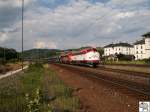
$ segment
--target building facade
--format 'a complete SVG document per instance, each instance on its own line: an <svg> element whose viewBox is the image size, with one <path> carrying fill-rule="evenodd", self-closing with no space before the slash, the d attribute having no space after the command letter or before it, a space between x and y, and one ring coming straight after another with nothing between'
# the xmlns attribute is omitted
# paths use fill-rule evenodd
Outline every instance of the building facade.
<svg viewBox="0 0 150 112"><path fill-rule="evenodd" d="M135 60L139 60L146 59L150 58L150 32L148 33L147 33L141 36L143 36L143 39L140 40L135 42L134 45L131 45L127 43L120 43L114 44L110 44L104 47L104 56L112 56L118 54L130 55L134 55L135 56Z"/></svg>
<svg viewBox="0 0 150 112"><path fill-rule="evenodd" d="M110 44L104 47L104 56L107 56L119 54L130 55L134 55L134 49L133 45L131 45L127 43L118 43L114 44Z"/></svg>
<svg viewBox="0 0 150 112"><path fill-rule="evenodd" d="M143 39L138 41L134 43L134 50L135 60L147 59L150 58L150 32L148 33L143 35L144 38Z"/></svg>

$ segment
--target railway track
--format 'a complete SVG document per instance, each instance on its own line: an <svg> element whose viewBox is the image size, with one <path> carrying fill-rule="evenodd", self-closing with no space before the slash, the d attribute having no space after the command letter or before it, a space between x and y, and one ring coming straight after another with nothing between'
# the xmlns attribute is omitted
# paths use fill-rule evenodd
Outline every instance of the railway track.
<svg viewBox="0 0 150 112"><path fill-rule="evenodd" d="M105 73L105 75L109 75L108 76L113 78L114 76L116 79L120 79L129 81L142 84L147 85L149 85L150 87L150 74L147 73L135 72L124 70L114 69L101 67L100 68L96 68L97 71L99 71L99 73Z"/></svg>
<svg viewBox="0 0 150 112"><path fill-rule="evenodd" d="M94 68L82 67L70 65L58 64L56 65L59 66L60 66L66 69L72 70L72 71L80 74L81 76L86 77L90 79L94 79L100 81L104 81L104 82L119 86L130 90L134 92L142 94L148 96L150 96L150 76L145 74L139 74L132 72L114 70L103 68L99 69L101 68L92 69Z"/></svg>
<svg viewBox="0 0 150 112"><path fill-rule="evenodd" d="M126 74L132 75L140 77L145 77L150 78L150 73L136 72L134 70L134 72L126 70L116 69L111 68L107 68L103 66L100 66L96 69L101 69L101 70L114 72Z"/></svg>
<svg viewBox="0 0 150 112"><path fill-rule="evenodd" d="M149 69L150 65L150 64L144 65L140 64L142 65L138 64L140 65L136 64L107 64L105 65L110 65L121 66L125 66L138 67L148 67Z"/></svg>

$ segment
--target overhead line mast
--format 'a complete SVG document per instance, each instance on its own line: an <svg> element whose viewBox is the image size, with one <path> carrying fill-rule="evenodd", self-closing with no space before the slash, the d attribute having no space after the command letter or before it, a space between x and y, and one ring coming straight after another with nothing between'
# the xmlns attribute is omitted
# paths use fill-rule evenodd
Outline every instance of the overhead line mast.
<svg viewBox="0 0 150 112"><path fill-rule="evenodd" d="M23 64L23 60L24 62L23 57L24 45L23 41L24 39L24 0L22 0L22 55L21 59L22 63L22 71L24 66Z"/></svg>

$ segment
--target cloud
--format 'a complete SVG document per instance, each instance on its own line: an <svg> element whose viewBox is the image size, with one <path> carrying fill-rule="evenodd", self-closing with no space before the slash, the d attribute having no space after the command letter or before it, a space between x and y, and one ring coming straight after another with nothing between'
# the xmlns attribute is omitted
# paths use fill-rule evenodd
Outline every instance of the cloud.
<svg viewBox="0 0 150 112"><path fill-rule="evenodd" d="M124 8L128 10L128 9L132 8L136 8L137 9L143 7L144 9L144 7L149 5L149 0L129 0L131 1L125 0L111 0L106 4L112 7L120 8Z"/></svg>
<svg viewBox="0 0 150 112"><path fill-rule="evenodd" d="M133 12L121 12L117 14L116 13L116 18L121 19L129 17L134 17L135 15L135 13Z"/></svg>
<svg viewBox="0 0 150 112"><path fill-rule="evenodd" d="M21 14L22 0L0 0L0 32L3 28L12 27L10 26L14 24L21 19ZM30 6L28 5L32 5L30 4L34 2L37 0L25 0L25 7Z"/></svg>
<svg viewBox="0 0 150 112"><path fill-rule="evenodd" d="M33 2L28 3L26 7L24 25L24 45L25 49L29 49L34 47L39 48L58 48L62 49L71 48L89 45L96 46L102 46L109 43L113 42L124 41L132 41L136 40L136 38L150 30L150 11L145 5L148 0L130 0L130 2L120 2L123 0L112 0L105 2L96 2L99 0L96 0L93 2L86 0L65 0L65 2L63 3L70 2L65 5L58 0L54 1L54 0L47 2L50 3L49 7L46 1L46 6L42 4L38 1L31 1ZM13 20L10 16L8 20L6 18L9 14L5 14L4 11L0 11L4 13L3 15L5 15L2 20L0 16L1 23L0 21L0 31L7 32L7 40L4 41L0 40L4 44L16 48L20 51L21 41L21 20L16 18L12 13ZM20 13L16 11L13 11L15 16ZM52 6L51 4L57 4L57 6ZM29 6L34 2L35 5L32 4L33 7ZM9 8L12 9L16 10L16 8ZM122 7L119 7L121 3ZM141 4L139 8L139 4Z"/></svg>
<svg viewBox="0 0 150 112"><path fill-rule="evenodd" d="M47 43L43 41L37 41L34 46L34 48L43 48L56 49L57 48L54 42L47 42Z"/></svg>
<svg viewBox="0 0 150 112"><path fill-rule="evenodd" d="M5 42L8 38L7 34L5 33L0 32L0 43Z"/></svg>
<svg viewBox="0 0 150 112"><path fill-rule="evenodd" d="M7 6L16 7L21 7L22 5L22 0L1 0L0 3L0 7L6 7L4 6L9 7ZM26 5L33 1L34 0L25 0L24 4L25 2L25 6Z"/></svg>

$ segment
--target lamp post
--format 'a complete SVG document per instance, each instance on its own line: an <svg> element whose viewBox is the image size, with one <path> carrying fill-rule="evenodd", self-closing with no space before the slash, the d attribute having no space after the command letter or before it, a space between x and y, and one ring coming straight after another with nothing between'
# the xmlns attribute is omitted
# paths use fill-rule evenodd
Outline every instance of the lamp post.
<svg viewBox="0 0 150 112"><path fill-rule="evenodd" d="M24 25L23 27L24 24L24 20L23 22L24 18L24 0L22 0L22 58L21 56L22 64L22 71L23 69L23 57L24 45L23 41L24 37Z"/></svg>

